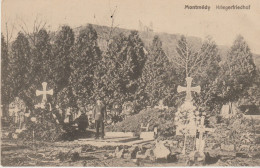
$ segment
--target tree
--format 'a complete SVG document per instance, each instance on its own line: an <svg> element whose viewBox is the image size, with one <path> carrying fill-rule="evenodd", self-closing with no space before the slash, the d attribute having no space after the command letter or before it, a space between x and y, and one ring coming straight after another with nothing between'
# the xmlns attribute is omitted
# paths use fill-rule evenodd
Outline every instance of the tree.
<svg viewBox="0 0 260 168"><path fill-rule="evenodd" d="M144 53L144 45L137 32L133 30L128 37L123 34L122 33L114 37L108 47L107 51L104 55L102 60L103 64L99 64L99 69L96 75L96 91L101 93L97 93L107 99L107 103L111 105L116 102L120 103L121 105L126 101L130 101L139 100L138 94L139 88L139 79L141 78L143 69L145 63L146 57Z"/></svg>
<svg viewBox="0 0 260 168"><path fill-rule="evenodd" d="M10 89L9 85L10 79L9 81L8 77L10 66L10 60L8 54L8 50L6 41L2 33L1 36L1 103L3 106L4 112L8 110L7 109L11 95L10 97Z"/></svg>
<svg viewBox="0 0 260 168"><path fill-rule="evenodd" d="M219 90L218 91L219 96L221 99L223 103L236 101L247 93L248 89L252 84L254 80L256 73L256 68L254 63L253 60L252 54L248 45L242 36L238 36L234 42L229 52L228 52L226 60L223 63L221 67L221 71L219 80L218 85Z"/></svg>
<svg viewBox="0 0 260 168"><path fill-rule="evenodd" d="M16 39L15 40L12 45L9 66L9 70L8 77L9 83L8 87L9 87L8 91L10 96L9 99L12 99L17 96L20 97L23 92L27 88L30 83L31 63L31 50L28 39L26 37L23 33L19 32Z"/></svg>
<svg viewBox="0 0 260 168"><path fill-rule="evenodd" d="M72 71L71 73L70 82L77 99L83 102L87 101L88 102L89 102L91 97L93 97L93 79L94 73L98 64L100 63L101 57L101 52L98 46L97 41L97 33L94 28L90 25L88 25L86 29L80 31L79 36L77 40L73 49L73 55L71 67Z"/></svg>
<svg viewBox="0 0 260 168"><path fill-rule="evenodd" d="M72 46L73 48L75 38L74 37L74 33L72 29L68 26L63 26L60 31L57 35L54 42L53 49L54 56L53 65L55 68L54 73L55 71L54 78L58 86L58 88L62 88L68 84L69 78L71 72L70 63L70 58L72 50Z"/></svg>
<svg viewBox="0 0 260 168"><path fill-rule="evenodd" d="M39 16L35 16L37 17L32 21L34 22L30 24L34 25L32 27L28 27L24 20L22 19L19 20L18 25L23 33L24 34L25 34L27 38L28 38L31 45L34 46L36 45L37 37L39 37L38 35L41 30L45 30L47 24L46 20L45 22L42 18L39 18Z"/></svg>
<svg viewBox="0 0 260 168"><path fill-rule="evenodd" d="M247 97L249 99L250 103L252 103L258 106L259 108L260 104L260 87L259 89L260 83L260 70L258 69L257 69L255 78L254 79L252 86L248 89L247 94L248 94Z"/></svg>
<svg viewBox="0 0 260 168"><path fill-rule="evenodd" d="M75 39L73 30L68 26L62 26L61 30L58 33L55 38L54 44L53 45L53 49L54 59L52 62L52 66L54 67L53 76L54 82L56 86L54 95L54 99L55 98L60 100L56 100L64 106L61 107L65 108L66 106L70 106L72 102L66 99L63 94L70 94L68 95L72 100L73 98L72 89L70 86L69 80L71 73L71 69L72 51ZM63 93L63 89L67 90L69 91L64 92Z"/></svg>
<svg viewBox="0 0 260 168"><path fill-rule="evenodd" d="M29 67L31 68L27 84L25 89L20 93L19 97L21 97L25 102L28 108L32 110L34 109L34 105L40 102L37 102L37 98L34 92L38 89L42 89L42 82L47 82L48 86L55 87L55 85L52 74L53 74L53 68L52 64L53 58L52 47L50 42L50 38L48 33L45 29L41 29L36 36L36 41L34 46L33 46L31 55L30 63ZM52 101L48 99L48 101L52 102Z"/></svg>
<svg viewBox="0 0 260 168"><path fill-rule="evenodd" d="M195 96L195 102L200 106L204 108L207 107L207 111L211 111L215 105L213 100L215 99L215 92L213 84L217 77L220 67L219 68L220 57L218 51L217 45L212 39L208 37L203 43L200 49L196 51L188 42L184 36L181 36L176 49L178 54L177 56L173 58L173 62L176 67L177 72L180 79L179 83L184 83L184 79L187 77L193 77L193 83L196 83L201 86L202 90L200 96Z"/></svg>
<svg viewBox="0 0 260 168"><path fill-rule="evenodd" d="M144 85L144 93L148 102L146 105L155 105L159 100L164 99L168 100L168 105L170 105L173 94L177 91L175 91L176 86L175 81L176 81L175 76L176 78L175 72L171 65L168 58L164 52L162 48L162 43L159 38L158 36L155 36L151 45L150 48L149 54L146 61L142 76L142 85Z"/></svg>

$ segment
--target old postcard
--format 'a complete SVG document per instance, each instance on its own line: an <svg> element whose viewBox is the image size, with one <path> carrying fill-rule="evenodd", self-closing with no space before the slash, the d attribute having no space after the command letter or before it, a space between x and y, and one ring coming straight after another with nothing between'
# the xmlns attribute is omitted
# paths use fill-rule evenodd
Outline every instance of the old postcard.
<svg viewBox="0 0 260 168"><path fill-rule="evenodd" d="M140 167L233 166L260 166L260 14L260 0L255 0L2 0L1 5L1 138L1 166L7 167L12 166L91 167Z"/></svg>

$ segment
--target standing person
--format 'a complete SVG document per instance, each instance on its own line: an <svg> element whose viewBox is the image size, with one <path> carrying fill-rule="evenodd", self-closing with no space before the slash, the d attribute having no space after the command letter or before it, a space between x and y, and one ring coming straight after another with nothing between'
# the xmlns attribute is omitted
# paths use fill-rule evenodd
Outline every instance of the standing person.
<svg viewBox="0 0 260 168"><path fill-rule="evenodd" d="M104 121L105 121L107 116L106 109L105 105L104 105L100 99L98 99L94 108L93 113L93 118L95 119L96 135L96 139L98 139L99 135L99 127L101 127L101 139L104 139Z"/></svg>

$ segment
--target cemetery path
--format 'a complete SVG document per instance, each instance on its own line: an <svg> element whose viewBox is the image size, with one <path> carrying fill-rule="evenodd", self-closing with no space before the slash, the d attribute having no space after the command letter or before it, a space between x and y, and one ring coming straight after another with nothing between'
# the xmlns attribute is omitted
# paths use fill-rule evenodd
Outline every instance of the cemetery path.
<svg viewBox="0 0 260 168"><path fill-rule="evenodd" d="M109 153L113 153L115 149L115 146L97 147L89 145L84 145L80 144L76 141L70 141L54 143L42 142L37 142L34 147L32 143L24 143L20 141L16 140L2 140L1 149L1 165L4 166L88 166L92 167L96 166L101 167L133 167L137 166L154 167L181 166L185 166L185 162L171 163L155 163L151 161L147 160L142 161L137 163L127 159L121 159L108 157ZM227 154L227 156L223 157L217 162L209 166L260 166L260 157L244 158L240 158L232 156Z"/></svg>

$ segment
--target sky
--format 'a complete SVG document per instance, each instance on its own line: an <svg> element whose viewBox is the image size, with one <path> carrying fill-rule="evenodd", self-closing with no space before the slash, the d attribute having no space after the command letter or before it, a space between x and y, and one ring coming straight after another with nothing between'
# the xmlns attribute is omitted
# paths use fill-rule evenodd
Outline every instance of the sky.
<svg viewBox="0 0 260 168"><path fill-rule="evenodd" d="M9 29L14 25L14 29L13 34L17 34L23 21L31 32L35 18L47 22L48 29L53 30L58 30L61 25L67 24L73 28L90 23L102 25L111 25L111 14L115 10L114 20L116 26L124 28L135 29L139 29L139 19L143 24L148 25L152 22L153 26L155 32L163 32L175 34L182 34L190 36L194 36L204 38L210 35L217 44L231 46L237 35L243 35L253 53L260 54L260 0L2 0L1 22L2 28L1 32L5 35L6 29L6 21ZM216 10L216 5L250 5L250 10ZM184 5L207 5L211 7L211 10L190 10L184 9Z"/></svg>

